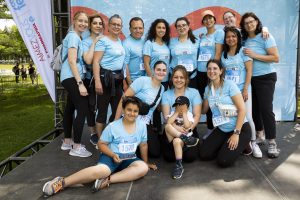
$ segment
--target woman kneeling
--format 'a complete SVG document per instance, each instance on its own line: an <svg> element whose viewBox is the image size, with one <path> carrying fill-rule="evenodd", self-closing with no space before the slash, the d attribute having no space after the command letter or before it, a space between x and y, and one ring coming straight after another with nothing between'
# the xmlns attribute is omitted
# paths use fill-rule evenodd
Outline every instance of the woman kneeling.
<svg viewBox="0 0 300 200"><path fill-rule="evenodd" d="M109 186L109 184L114 183L133 181L146 175L148 171L147 140L147 129L145 123L137 119L139 108L139 100L135 97L126 97L122 102L124 117L109 124L105 129L98 144L102 153L97 165L83 169L67 177L58 177L46 183L43 188L43 193L48 196L52 195L67 187L78 184L88 183L94 181L93 188L92 188L94 192ZM135 152L138 145L139 145L140 150L143 161L136 157ZM157 169L155 165L148 165L153 169Z"/></svg>

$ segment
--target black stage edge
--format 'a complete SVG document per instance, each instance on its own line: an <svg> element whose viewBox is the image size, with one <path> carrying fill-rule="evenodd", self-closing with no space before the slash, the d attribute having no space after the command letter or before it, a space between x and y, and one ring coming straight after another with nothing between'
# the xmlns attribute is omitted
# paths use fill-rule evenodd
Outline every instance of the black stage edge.
<svg viewBox="0 0 300 200"><path fill-rule="evenodd" d="M206 162L198 160L192 163L184 163L185 171L183 177L179 180L175 180L171 179L170 174L174 164L172 163L166 163L163 159L151 160L159 165L159 172L150 171L147 176L140 180L133 182L112 185L108 188L93 194L91 191L91 185L81 186L69 188L48 199L80 200L84 199L131 200L149 199L176 200L187 200L191 199L212 200L225 199L236 200L296 200L300 198L300 132L293 129L295 122L281 122L277 124L277 140L278 144L281 149L281 153L279 159L268 159L266 156L266 145L262 147L263 155L263 159L256 159L251 156L242 156L233 167L225 169L218 168L214 161ZM93 153L92 158L80 158L68 156L68 152L60 151L61 139L62 135L42 149L36 154L1 179L0 180L0 199L6 200L15 199L29 200L38 199L45 199L41 191L43 184L57 176L65 176L78 170L96 163L99 155L96 149L94 149L88 141L89 136L86 128L83 139L83 142ZM204 125L199 125L198 129L202 136L205 129Z"/></svg>

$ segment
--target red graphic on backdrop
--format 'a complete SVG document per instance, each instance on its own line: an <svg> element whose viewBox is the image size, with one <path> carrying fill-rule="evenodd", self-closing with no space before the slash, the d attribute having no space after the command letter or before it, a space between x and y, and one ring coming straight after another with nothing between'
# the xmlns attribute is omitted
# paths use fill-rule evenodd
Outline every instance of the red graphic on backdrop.
<svg viewBox="0 0 300 200"><path fill-rule="evenodd" d="M187 17L190 22L190 27L193 31L194 30L198 29L204 26L202 25L201 20L201 13L207 9L211 10L214 14L216 18L216 24L224 25L223 20L223 15L226 11L230 11L235 14L235 15L237 19L237 25L239 24L241 17L241 15L237 12L236 11L226 7L214 6L210 7L206 7L192 12L184 16ZM83 11L90 15L98 13L103 19L105 23L106 27L107 27L108 21L108 17L105 15L93 9L85 7L78 6L74 6L72 7L71 8L71 20L73 19L73 15L78 11ZM174 22L173 22L170 27L171 31L171 38L179 36L177 34L177 33ZM125 39L125 37L123 33L122 32L120 36L121 40ZM106 28L103 34L107 34L108 32L107 28Z"/></svg>

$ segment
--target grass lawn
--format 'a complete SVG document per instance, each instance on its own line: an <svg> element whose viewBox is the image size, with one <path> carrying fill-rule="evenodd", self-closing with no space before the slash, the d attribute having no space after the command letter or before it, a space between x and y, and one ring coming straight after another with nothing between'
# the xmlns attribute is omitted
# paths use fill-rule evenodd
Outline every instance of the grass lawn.
<svg viewBox="0 0 300 200"><path fill-rule="evenodd" d="M38 86L27 83L23 84L19 83L17 87L14 82L11 82L8 90L6 85L5 90L0 93L0 161L1 161L45 134L54 128L54 123L53 119L54 115L54 105L44 85L41 84Z"/></svg>
<svg viewBox="0 0 300 200"><path fill-rule="evenodd" d="M0 64L0 69L8 69L12 70L12 69L14 65L10 64ZM26 68L26 65L25 66Z"/></svg>

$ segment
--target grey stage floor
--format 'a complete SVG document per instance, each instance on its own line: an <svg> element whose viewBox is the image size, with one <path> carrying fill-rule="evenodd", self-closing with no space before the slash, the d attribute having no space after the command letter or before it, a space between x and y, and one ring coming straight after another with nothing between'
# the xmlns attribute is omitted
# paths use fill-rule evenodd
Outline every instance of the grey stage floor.
<svg viewBox="0 0 300 200"><path fill-rule="evenodd" d="M142 199L183 200L192 199L211 200L225 199L235 200L239 199L248 200L268 200L285 199L296 200L300 199L300 131L298 132L293 129L295 123L288 123L282 122L277 124L278 144L282 150L279 159L270 159L266 158L266 146L262 147L264 155L263 159L256 159L251 156L242 156L233 167L225 169L218 168L214 161L206 162L198 160L192 163L184 164L185 172L182 179L178 180L174 180L169 177L174 164L165 162L161 159L151 160L159 165L159 171L150 171L147 176L140 180L133 182L112 185L108 188L92 195L89 185L77 187L69 188L49 199L64 199L68 200L85 199L119 199L123 200L128 199ZM0 180L0 199L44 199L41 189L45 182L59 175L65 176L82 168L95 164L98 158L98 152L87 142L88 138L86 130L83 140L88 149L94 153L91 158L78 158L69 156L67 152L61 151L59 147L61 143L60 138L48 145L30 159L1 179ZM204 130L204 126L200 125L197 130Z"/></svg>

